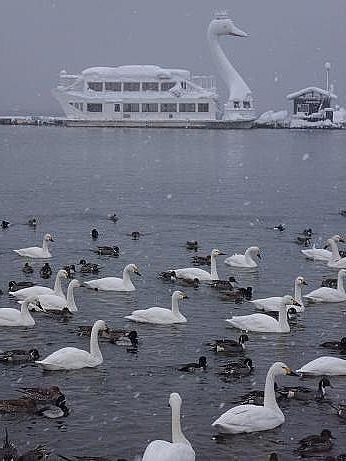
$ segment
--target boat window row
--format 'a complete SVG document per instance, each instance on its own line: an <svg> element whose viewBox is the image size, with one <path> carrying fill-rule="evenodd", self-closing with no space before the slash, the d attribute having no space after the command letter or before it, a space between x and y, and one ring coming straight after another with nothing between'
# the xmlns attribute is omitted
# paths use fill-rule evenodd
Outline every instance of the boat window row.
<svg viewBox="0 0 346 461"><path fill-rule="evenodd" d="M243 102L242 100L242 107L245 109L249 109L251 108L251 104L250 101L248 101L244 100ZM234 101L233 100L233 105L234 109L240 109L241 107L241 101L236 101L238 100Z"/></svg>
<svg viewBox="0 0 346 461"><path fill-rule="evenodd" d="M127 91L131 92L146 91L168 91L174 87L177 83L172 81L166 82L134 82L129 81L127 82L87 82L87 87L91 90L97 92L109 91L116 92ZM186 89L186 82L182 81L180 85L182 89Z"/></svg>
<svg viewBox="0 0 346 461"><path fill-rule="evenodd" d="M175 112L191 112L189 113L198 112L209 112L209 103L160 103L162 104L154 103L141 103L143 104L135 103L116 103L112 106L114 107L114 112L141 112L145 113L162 112L170 113ZM86 103L86 112L103 112L103 103ZM81 111L84 111L83 103L78 103L70 102L70 106L71 105Z"/></svg>

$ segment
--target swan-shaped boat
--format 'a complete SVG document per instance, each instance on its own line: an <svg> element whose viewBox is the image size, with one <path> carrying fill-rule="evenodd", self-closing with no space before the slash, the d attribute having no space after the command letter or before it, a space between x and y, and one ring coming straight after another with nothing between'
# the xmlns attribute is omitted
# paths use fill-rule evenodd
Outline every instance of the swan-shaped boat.
<svg viewBox="0 0 346 461"><path fill-rule="evenodd" d="M216 258L221 255L225 254L218 249L213 249L211 253L211 272L206 271L199 268L193 267L188 268L176 269L171 270L175 275L177 279L182 279L192 281L196 280L201 281L208 281L219 280L219 277L216 266Z"/></svg>
<svg viewBox="0 0 346 461"><path fill-rule="evenodd" d="M232 326L232 327L247 331L260 332L286 333L290 332L290 327L288 321L288 314L291 308L287 306L294 305L295 301L292 297L287 295L282 298L281 304L279 310L279 321L266 314L259 313L242 316L234 316L230 319L226 319L226 322Z"/></svg>
<svg viewBox="0 0 346 461"><path fill-rule="evenodd" d="M333 239L328 239L327 241L327 245L331 247L332 252L332 256L328 261L327 266L332 268L343 269L341 268L346 268L346 257L341 258L340 255L337 244Z"/></svg>
<svg viewBox="0 0 346 461"><path fill-rule="evenodd" d="M112 277L108 277L92 280L84 283L87 287L93 289L103 291L135 291L135 287L131 280L130 274L134 273L140 276L142 276L135 264L128 264L123 271L123 278Z"/></svg>
<svg viewBox="0 0 346 461"><path fill-rule="evenodd" d="M255 304L255 308L266 311L276 311L280 310L280 306L282 305L282 297L270 297L268 298L256 299L249 302ZM296 312L303 312L305 309L302 297L302 286L307 284L303 276L299 276L295 279L294 288L294 298L300 305L288 306L295 308Z"/></svg>
<svg viewBox="0 0 346 461"><path fill-rule="evenodd" d="M337 285L337 289L326 287L321 287L305 295L304 296L308 299L313 302L341 302L346 301L346 293L344 287L344 279L346 275L346 269L342 269L338 272Z"/></svg>
<svg viewBox="0 0 346 461"><path fill-rule="evenodd" d="M257 264L256 257L260 259L261 258L260 249L256 246L252 246L246 250L244 255L240 254L235 254L225 259L224 263L232 267L239 268L255 268L259 265Z"/></svg>
<svg viewBox="0 0 346 461"><path fill-rule="evenodd" d="M0 326L8 326L13 327L22 326L31 327L35 325L35 321L31 315L29 311L29 303L35 302L36 298L26 298L21 305L21 309L19 310L11 308L0 308Z"/></svg>
<svg viewBox="0 0 346 461"><path fill-rule="evenodd" d="M54 294L61 297L65 297L64 293L63 293L61 284L61 280L67 278L67 272L64 270L59 270L56 277L55 284L53 289L46 287L37 285L30 287L21 289L13 292L9 292L9 295L14 296L17 300L21 301L29 297L36 297L40 295L50 294Z"/></svg>
<svg viewBox="0 0 346 461"><path fill-rule="evenodd" d="M40 307L45 311L60 311L67 308L70 313L78 311L77 307L75 303L74 294L74 289L81 286L79 280L73 279L68 286L66 299L64 295L63 297L55 295L40 295L37 297Z"/></svg>
<svg viewBox="0 0 346 461"><path fill-rule="evenodd" d="M90 352L73 347L66 347L56 351L41 361L34 362L48 370L53 370L57 371L66 370L74 370L86 368L93 368L103 363L103 359L98 342L98 337L99 331L105 330L107 328L105 322L102 320L97 320L94 324L91 334L90 345Z"/></svg>
<svg viewBox="0 0 346 461"><path fill-rule="evenodd" d="M31 247L14 250L13 251L23 257L34 258L38 258L42 259L51 258L52 256L48 248L48 242L52 242L54 241L52 235L47 233L48 234L44 234L42 247Z"/></svg>
<svg viewBox="0 0 346 461"><path fill-rule="evenodd" d="M281 375L296 375L287 365L281 362L276 362L269 368L266 379L264 393L264 406L252 405L242 405L232 408L220 416L212 425L221 433L248 433L273 429L278 426L284 423L285 419L284 415L278 405L276 400L274 386L275 378Z"/></svg>
<svg viewBox="0 0 346 461"><path fill-rule="evenodd" d="M316 261L329 261L332 256L332 252L324 248L324 249L320 248L316 248L314 244L313 247L309 249L305 249L300 251L303 253L306 258L315 260ZM336 242L336 243L344 241L342 237L338 234L335 235L330 238Z"/></svg>
<svg viewBox="0 0 346 461"><path fill-rule="evenodd" d="M172 393L168 401L172 411L172 442L168 442L163 440L153 440L147 447L143 456L142 461L195 461L195 453L190 443L184 435L181 428L180 415L182 400L178 393Z"/></svg>
<svg viewBox="0 0 346 461"><path fill-rule="evenodd" d="M138 322L165 325L184 323L188 320L180 313L179 306L179 301L187 298L186 294L180 291L174 291L172 295L172 308L168 309L160 307L152 307L147 309L141 310L137 310L133 311L131 315L124 317L127 319Z"/></svg>
<svg viewBox="0 0 346 461"><path fill-rule="evenodd" d="M323 356L309 362L296 371L304 375L319 376L326 375L330 376L334 376L341 375L346 376L346 360L340 358L327 356Z"/></svg>

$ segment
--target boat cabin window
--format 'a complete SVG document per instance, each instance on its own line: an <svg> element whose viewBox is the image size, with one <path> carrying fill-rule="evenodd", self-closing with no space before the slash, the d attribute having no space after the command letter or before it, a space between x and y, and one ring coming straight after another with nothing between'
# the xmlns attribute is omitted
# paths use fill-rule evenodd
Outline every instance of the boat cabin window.
<svg viewBox="0 0 346 461"><path fill-rule="evenodd" d="M137 103L127 103L123 104L123 112L139 112L139 104Z"/></svg>
<svg viewBox="0 0 346 461"><path fill-rule="evenodd" d="M209 104L207 103L198 103L198 112L209 112Z"/></svg>
<svg viewBox="0 0 346 461"><path fill-rule="evenodd" d="M105 82L105 91L121 91L121 82Z"/></svg>
<svg viewBox="0 0 346 461"><path fill-rule="evenodd" d="M158 112L158 104L156 103L143 103L142 106L142 112Z"/></svg>
<svg viewBox="0 0 346 461"><path fill-rule="evenodd" d="M175 103L162 103L160 106L161 113L162 112L177 112L177 104Z"/></svg>
<svg viewBox="0 0 346 461"><path fill-rule="evenodd" d="M161 91L168 91L176 85L176 82L162 82L161 85Z"/></svg>
<svg viewBox="0 0 346 461"><path fill-rule="evenodd" d="M87 111L90 112L102 112L102 104L98 103L87 103Z"/></svg>
<svg viewBox="0 0 346 461"><path fill-rule="evenodd" d="M101 82L88 82L87 85L88 85L88 89L95 91L102 92L103 90L103 83Z"/></svg>
<svg viewBox="0 0 346 461"><path fill-rule="evenodd" d="M83 103L77 103L79 102L75 103L74 102L74 107L77 109L81 111L83 111Z"/></svg>
<svg viewBox="0 0 346 461"><path fill-rule="evenodd" d="M120 112L120 108L121 110L120 105L121 104L116 103L118 104L114 104L114 112Z"/></svg>
<svg viewBox="0 0 346 461"><path fill-rule="evenodd" d="M250 101L243 101L243 108L248 109L252 108L251 107L251 105Z"/></svg>
<svg viewBox="0 0 346 461"><path fill-rule="evenodd" d="M142 91L158 91L159 89L159 83L157 82L142 82Z"/></svg>
<svg viewBox="0 0 346 461"><path fill-rule="evenodd" d="M180 103L179 106L179 112L194 112L196 111L195 104L193 103Z"/></svg>
<svg viewBox="0 0 346 461"><path fill-rule="evenodd" d="M236 109L240 109L240 101L234 101L233 103L233 107Z"/></svg>
<svg viewBox="0 0 346 461"><path fill-rule="evenodd" d="M124 82L123 85L123 91L140 91L140 82Z"/></svg>

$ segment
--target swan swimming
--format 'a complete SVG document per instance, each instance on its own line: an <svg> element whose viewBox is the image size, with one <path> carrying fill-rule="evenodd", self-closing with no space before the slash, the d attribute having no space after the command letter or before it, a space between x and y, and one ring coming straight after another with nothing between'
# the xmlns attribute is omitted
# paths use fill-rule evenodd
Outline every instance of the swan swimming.
<svg viewBox="0 0 346 461"><path fill-rule="evenodd" d="M143 456L142 461L195 461L195 453L190 443L184 435L181 428L180 415L182 400L178 393L171 393L169 400L169 405L171 406L172 414L172 442L168 442L163 440L153 440L147 447Z"/></svg>
<svg viewBox="0 0 346 461"><path fill-rule="evenodd" d="M19 310L11 308L0 308L0 326L34 326L35 322L29 311L29 304L36 301L37 298L31 297L24 300L21 306L21 309Z"/></svg>
<svg viewBox="0 0 346 461"><path fill-rule="evenodd" d="M178 302L189 297L186 294L180 291L174 291L172 295L172 308L168 309L160 307L152 307L147 309L141 310L137 310L133 311L131 315L124 317L127 319L138 322L156 324L165 325L181 323L186 323L187 319L181 314L179 310L179 306Z"/></svg>
<svg viewBox="0 0 346 461"><path fill-rule="evenodd" d="M285 418L277 403L274 389L275 377L282 375L297 375L282 362L276 362L269 368L266 379L264 393L264 406L252 405L240 405L232 408L223 414L215 421L211 424L221 433L248 433L269 430L279 426L284 423Z"/></svg>
<svg viewBox="0 0 346 461"><path fill-rule="evenodd" d="M48 242L52 242L54 241L52 235L47 233L48 234L44 234L42 247L32 247L24 248L16 250L12 250L21 256L31 258L40 258L42 259L51 258L52 256L48 248Z"/></svg>
<svg viewBox="0 0 346 461"><path fill-rule="evenodd" d="M37 297L39 302L40 307L45 311L54 310L62 310L65 308L67 308L69 312L77 312L78 310L76 304L75 305L74 292L73 294L74 289L80 287L81 285L79 281L74 279L68 284L67 294L67 298L63 297L52 294L40 295Z"/></svg>
<svg viewBox="0 0 346 461"><path fill-rule="evenodd" d="M292 309L288 306L296 304L296 301L290 296L287 295L281 298L281 304L279 308L279 321L266 314L259 313L242 316L234 316L230 319L226 319L227 322L234 327L242 330L258 332L267 332L286 333L290 332L290 327L288 321L288 310Z"/></svg>
<svg viewBox="0 0 346 461"><path fill-rule="evenodd" d="M346 375L346 360L340 358L327 356L323 356L309 362L296 371L305 375L319 376L326 375L330 376L337 375Z"/></svg>
<svg viewBox="0 0 346 461"><path fill-rule="evenodd" d="M9 291L9 295L14 297L20 301L24 301L24 299L29 297L42 295L49 294L55 294L59 296L65 297L61 287L61 280L67 278L67 272L62 269L60 269L56 275L55 283L53 288L44 287L40 285L34 285L33 287L23 288L21 290L13 291Z"/></svg>
<svg viewBox="0 0 346 461"><path fill-rule="evenodd" d="M313 248L302 250L301 251L308 259L312 259L318 261L329 261L332 256L332 252L326 249L318 248L317 249L314 244ZM342 237L337 234L330 238L332 239L336 242L342 242L344 241Z"/></svg>
<svg viewBox="0 0 346 461"><path fill-rule="evenodd" d="M326 287L321 287L317 289L312 291L304 296L308 299L313 302L339 302L346 301L346 293L344 287L343 280L346 275L346 269L341 269L338 273L337 284L337 289Z"/></svg>
<svg viewBox="0 0 346 461"><path fill-rule="evenodd" d="M219 278L216 267L216 257L220 255L224 255L225 254L218 249L213 249L211 253L211 272L206 271L195 267L189 268L175 269L171 270L175 273L176 278L194 281L196 279L199 281L208 281L219 280Z"/></svg>
<svg viewBox="0 0 346 461"><path fill-rule="evenodd" d="M258 262L254 259L257 257L261 259L260 249L256 246L252 246L246 250L244 255L240 254L235 254L225 259L224 263L232 267L241 268L253 268L258 267Z"/></svg>
<svg viewBox="0 0 346 461"><path fill-rule="evenodd" d="M282 303L282 297L270 297L268 298L256 299L249 302L255 304L255 308L267 311L276 311L280 310L280 307ZM300 305L292 305L287 307L294 307L297 312L303 312L305 309L304 304L302 298L302 286L307 284L303 276L298 276L295 281L294 288L294 298Z"/></svg>
<svg viewBox="0 0 346 461"><path fill-rule="evenodd" d="M131 280L130 276L131 272L141 276L141 274L135 264L128 264L123 271L123 278L109 277L102 278L89 281L83 283L89 288L94 289L102 291L135 291L135 288Z"/></svg>
<svg viewBox="0 0 346 461"><path fill-rule="evenodd" d="M328 261L327 266L332 268L343 269L341 268L346 268L346 257L341 258L340 255L337 244L333 239L328 239L327 241L327 245L331 247L332 252L332 256Z"/></svg>
<svg viewBox="0 0 346 461"><path fill-rule="evenodd" d="M90 368L95 367L103 363L103 359L98 342L98 332L107 329L105 322L102 320L97 320L94 324L92 329L90 343L90 352L73 347L65 347L54 352L43 360L35 362L47 370L75 370L85 368Z"/></svg>

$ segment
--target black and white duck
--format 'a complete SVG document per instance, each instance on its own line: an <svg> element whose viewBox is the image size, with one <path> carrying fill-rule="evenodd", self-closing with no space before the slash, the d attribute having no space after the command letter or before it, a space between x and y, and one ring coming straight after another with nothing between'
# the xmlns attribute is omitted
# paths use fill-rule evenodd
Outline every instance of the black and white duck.
<svg viewBox="0 0 346 461"><path fill-rule="evenodd" d="M49 263L48 262L44 264L40 270L40 275L43 279L47 279L51 277L52 273L52 269Z"/></svg>
<svg viewBox="0 0 346 461"><path fill-rule="evenodd" d="M97 229L95 228L93 228L90 233L92 239L94 240L98 239L99 235L99 233Z"/></svg>
<svg viewBox="0 0 346 461"><path fill-rule="evenodd" d="M205 356L201 356L199 359L198 363L189 363L182 366L178 368L179 371L186 372L206 371L207 365L207 361Z"/></svg>
<svg viewBox="0 0 346 461"><path fill-rule="evenodd" d="M227 280L216 280L211 283L211 287L222 291L226 290L230 290L231 291L235 289L235 284L238 284L238 281L232 276Z"/></svg>
<svg viewBox="0 0 346 461"><path fill-rule="evenodd" d="M108 217L108 219L115 223L119 220L119 218L116 213L112 213L114 214L109 214Z"/></svg>
<svg viewBox="0 0 346 461"><path fill-rule="evenodd" d="M187 241L185 245L186 247L186 249L190 250L197 251L199 247L198 241Z"/></svg>
<svg viewBox="0 0 346 461"><path fill-rule="evenodd" d="M34 270L31 265L27 262L23 265L22 272L26 274L27 275L33 274Z"/></svg>
<svg viewBox="0 0 346 461"><path fill-rule="evenodd" d="M250 287L246 287L235 288L232 290L224 292L222 292L222 299L231 301L237 303L241 303L245 301L243 300L251 300L252 296L252 287L248 286Z"/></svg>
<svg viewBox="0 0 346 461"><path fill-rule="evenodd" d="M3 220L1 222L1 228L4 229L8 229L11 224L9 221Z"/></svg>
<svg viewBox="0 0 346 461"><path fill-rule="evenodd" d="M140 238L143 234L138 231L133 231L129 234L128 234L132 239L133 240L139 240Z"/></svg>
<svg viewBox="0 0 346 461"><path fill-rule="evenodd" d="M225 364L220 367L220 372L219 370L218 374L224 377L239 377L246 376L250 375L253 371L254 369L252 360L250 358L246 358L237 362L230 362Z"/></svg>
<svg viewBox="0 0 346 461"><path fill-rule="evenodd" d="M288 399L291 399L303 401L310 401L314 400L317 401L321 401L325 399L326 391L326 387L333 387L328 377L322 377L319 382L317 389L314 389L302 386L290 387L291 386L286 387L282 387L278 390L282 396Z"/></svg>
<svg viewBox="0 0 346 461"><path fill-rule="evenodd" d="M319 345L321 347L327 348L339 351L343 353L346 353L346 337L342 337L340 341L327 341Z"/></svg>
<svg viewBox="0 0 346 461"><path fill-rule="evenodd" d="M79 263L80 267L80 272L85 273L93 273L91 274L99 273L101 267L100 265L96 263L92 263L88 262L84 259L81 259Z"/></svg>
<svg viewBox="0 0 346 461"><path fill-rule="evenodd" d="M34 283L29 281L20 281L18 282L14 281L10 281L8 285L9 291L13 292L26 288L33 287L34 285Z"/></svg>
<svg viewBox="0 0 346 461"><path fill-rule="evenodd" d="M275 226L272 228L275 230L277 230L281 232L285 230L285 226L283 224L279 224Z"/></svg>
<svg viewBox="0 0 346 461"><path fill-rule="evenodd" d="M120 253L120 250L118 246L98 246L96 250L90 250L92 251L99 255L109 256L118 257Z"/></svg>
<svg viewBox="0 0 346 461"><path fill-rule="evenodd" d="M215 353L228 354L232 354L242 352L245 350L245 344L249 339L248 334L243 334L239 336L238 341L231 339L218 339L213 342L208 344Z"/></svg>
<svg viewBox="0 0 346 461"><path fill-rule="evenodd" d="M28 225L33 228L37 228L36 227L38 223L38 219L36 217L32 217L27 221L27 225Z"/></svg>
<svg viewBox="0 0 346 461"><path fill-rule="evenodd" d="M10 364L19 364L23 363L32 362L39 359L40 356L38 350L34 348L29 350L22 350L18 349L5 351L0 351L0 362Z"/></svg>
<svg viewBox="0 0 346 461"><path fill-rule="evenodd" d="M331 450L333 445L332 439L334 439L331 433L331 431L327 429L323 429L320 435L311 435L304 438L299 441L299 446L297 452L303 457L313 457L321 453L327 452Z"/></svg>
<svg viewBox="0 0 346 461"><path fill-rule="evenodd" d="M105 330L99 331L99 337L107 340L111 343L121 346L127 346L138 347L138 336L137 331L133 330L132 331L122 330L117 330L107 327ZM77 332L78 336L86 336L91 337L92 326L79 326Z"/></svg>

